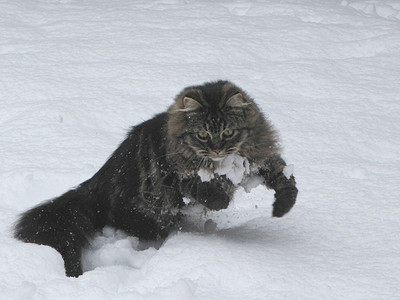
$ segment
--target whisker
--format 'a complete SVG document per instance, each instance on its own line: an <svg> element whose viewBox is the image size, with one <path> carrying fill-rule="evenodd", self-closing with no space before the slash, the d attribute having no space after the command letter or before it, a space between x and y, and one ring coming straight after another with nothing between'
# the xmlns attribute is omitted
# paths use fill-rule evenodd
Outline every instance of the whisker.
<svg viewBox="0 0 400 300"><path fill-rule="evenodd" d="M256 147L260 145L268 144L273 145L273 143L269 142L261 142L263 143L251 144L251 145L249 144L245 145L245 148L249 148Z"/></svg>
<svg viewBox="0 0 400 300"><path fill-rule="evenodd" d="M226 151L227 154L231 154L236 152L240 149L237 147L230 147L232 148L228 148Z"/></svg>
<svg viewBox="0 0 400 300"><path fill-rule="evenodd" d="M199 156L203 156L204 154L204 156L208 154L208 151L206 150L198 150L197 153Z"/></svg>

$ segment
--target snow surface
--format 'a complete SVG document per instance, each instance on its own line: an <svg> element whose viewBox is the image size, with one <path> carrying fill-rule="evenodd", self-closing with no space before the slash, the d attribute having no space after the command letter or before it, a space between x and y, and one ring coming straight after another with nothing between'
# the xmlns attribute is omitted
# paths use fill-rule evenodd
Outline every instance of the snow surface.
<svg viewBox="0 0 400 300"><path fill-rule="evenodd" d="M299 0L267 1L191 1L67 0L51 1L2 0L0 4L0 266L0 299L398 299L400 292L400 83L400 6L398 0L324 1ZM296 166L295 174L300 192L298 202L290 213L282 219L270 218L274 193L259 186L248 194L240 188L229 208L222 211L205 213L201 207L192 207L192 220L183 231L171 235L163 245L143 244L111 228L105 228L84 256L86 272L78 278L65 278L61 256L53 248L18 242L11 237L11 227L18 214L41 201L58 195L88 178L99 168L124 137L128 128L167 108L176 94L186 86L220 78L231 80L249 92L281 133L285 161Z"/></svg>

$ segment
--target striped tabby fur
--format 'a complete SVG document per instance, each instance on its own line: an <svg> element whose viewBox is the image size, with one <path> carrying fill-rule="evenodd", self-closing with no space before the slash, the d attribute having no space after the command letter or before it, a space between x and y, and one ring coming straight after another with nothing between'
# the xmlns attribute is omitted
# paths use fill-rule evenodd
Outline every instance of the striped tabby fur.
<svg viewBox="0 0 400 300"><path fill-rule="evenodd" d="M187 197L200 203L212 211L226 208L231 200L236 187L225 175L218 176L207 182L203 182L197 174L200 168L207 168L211 173L223 158L231 154L237 154L247 159L252 169L264 178L264 185L276 191L273 213L277 218L287 213L295 203L297 192L293 175L288 180L282 173L285 163L280 156L277 135L252 99L241 89L226 80L186 88L177 96L173 104L168 110L134 127L122 143L98 172L94 176L77 187L56 198L39 205L22 214L15 227L15 237L26 242L48 245L60 252L64 260L67 277L82 275L81 252L95 232L107 225L120 229L143 240L152 240L163 239L179 223L181 216L179 210L184 204L182 198Z"/></svg>

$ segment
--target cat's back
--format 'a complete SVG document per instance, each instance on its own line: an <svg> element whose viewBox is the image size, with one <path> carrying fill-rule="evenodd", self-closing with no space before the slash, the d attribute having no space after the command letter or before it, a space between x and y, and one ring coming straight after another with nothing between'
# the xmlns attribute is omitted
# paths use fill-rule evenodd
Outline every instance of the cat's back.
<svg viewBox="0 0 400 300"><path fill-rule="evenodd" d="M168 113L164 112L156 115L152 118L132 127L132 128L128 135L128 139L134 139L134 140L139 138L151 140L151 141L155 142L163 138L166 138L167 130Z"/></svg>
<svg viewBox="0 0 400 300"><path fill-rule="evenodd" d="M152 164L157 163L158 160L165 157L166 149L167 130L166 125L168 118L168 113L162 113L131 128L126 138L114 152L103 166L93 177L91 185L101 182L104 186L104 181L112 183L118 181L135 186L140 185L141 178L140 174L148 173L152 168Z"/></svg>

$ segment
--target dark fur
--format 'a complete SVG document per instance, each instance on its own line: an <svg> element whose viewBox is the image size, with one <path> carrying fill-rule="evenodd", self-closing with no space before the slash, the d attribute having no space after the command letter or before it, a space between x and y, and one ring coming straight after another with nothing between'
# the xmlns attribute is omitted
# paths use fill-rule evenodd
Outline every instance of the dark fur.
<svg viewBox="0 0 400 300"><path fill-rule="evenodd" d="M276 191L273 212L273 216L280 217L289 211L295 202L297 193L294 177L287 179L282 173L285 163L280 156L276 134L251 98L243 90L224 80L184 89L176 98L174 103L167 112L158 115L134 127L127 137L99 171L90 179L59 197L44 203L22 214L15 228L15 237L26 242L48 245L60 252L64 260L67 277L82 275L81 252L95 232L107 225L120 229L142 240L154 240L166 238L172 228L178 224L181 217L179 210L184 204L182 198L188 197L213 210L227 208L236 188L226 176L217 176L209 182L202 182L196 172L201 168L207 168L212 171L219 163L213 159L235 153L247 158L253 168L257 167L259 175L263 176L265 185ZM201 143L195 136L201 131L207 131L213 138ZM225 138L222 132L228 129L234 130L233 137Z"/></svg>

